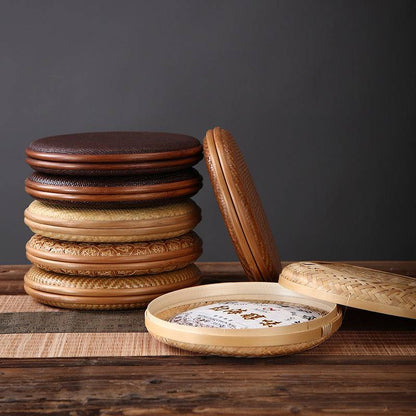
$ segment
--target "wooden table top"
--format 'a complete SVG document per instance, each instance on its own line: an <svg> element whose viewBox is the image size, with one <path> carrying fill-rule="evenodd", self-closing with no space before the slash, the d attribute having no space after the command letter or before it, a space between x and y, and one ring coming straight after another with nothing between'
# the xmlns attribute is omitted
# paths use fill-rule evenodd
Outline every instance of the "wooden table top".
<svg viewBox="0 0 416 416"><path fill-rule="evenodd" d="M330 350L324 344L310 351L286 357L248 359L193 356L143 357L0 359L0 415L46 414L57 415L120 415L215 414L258 415L299 414L304 415L329 414L379 415L383 413L395 415L416 414L416 342L414 321L348 308L342 327L327 343L332 342ZM243 280L241 266L236 263L199 263L206 282L235 281ZM23 275L29 266L0 266L0 295L23 294ZM416 261L374 262L352 262L350 263L416 277Z"/></svg>

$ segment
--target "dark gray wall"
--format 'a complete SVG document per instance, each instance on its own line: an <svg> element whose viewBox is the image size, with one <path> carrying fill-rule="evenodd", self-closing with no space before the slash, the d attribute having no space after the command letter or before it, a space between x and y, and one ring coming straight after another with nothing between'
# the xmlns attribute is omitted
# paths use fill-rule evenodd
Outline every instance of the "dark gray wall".
<svg viewBox="0 0 416 416"><path fill-rule="evenodd" d="M206 130L216 125L229 129L239 142L259 189L283 259L415 259L415 199L416 85L415 2L411 1L132 1L44 1L0 0L0 130L2 217L0 263L20 263L25 261L24 246L30 234L23 224L22 214L30 199L24 192L24 180L29 171L24 162L24 148L32 139L61 133L108 130L156 130L188 133L202 139ZM205 187L196 198L204 211L204 222L198 229L205 242L204 260L232 260L236 257L218 210L203 163L199 167L205 178Z"/></svg>

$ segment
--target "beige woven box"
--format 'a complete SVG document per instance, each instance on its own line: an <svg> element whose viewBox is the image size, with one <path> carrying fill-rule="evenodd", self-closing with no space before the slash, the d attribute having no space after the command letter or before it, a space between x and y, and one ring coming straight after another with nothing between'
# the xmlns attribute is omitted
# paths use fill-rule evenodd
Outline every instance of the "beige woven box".
<svg viewBox="0 0 416 416"><path fill-rule="evenodd" d="M148 330L155 338L169 345L201 353L230 356L259 356L286 355L302 351L313 347L323 342L335 332L341 324L342 318L342 310L333 303L318 300L297 294L286 289L275 283L263 282L244 282L240 283L225 283L201 286L176 291L159 297L150 303L145 313L145 323ZM263 305L282 305L298 311L312 310L318 312L319 316L315 319L290 325L274 326L272 321L268 319L263 319L263 327L249 328L206 327L172 322L172 318L185 311L189 311L204 305L224 305L214 307L218 310L226 308L231 300L249 305L257 303ZM249 313L249 319L253 317L254 313ZM236 313L231 308L231 314Z"/></svg>

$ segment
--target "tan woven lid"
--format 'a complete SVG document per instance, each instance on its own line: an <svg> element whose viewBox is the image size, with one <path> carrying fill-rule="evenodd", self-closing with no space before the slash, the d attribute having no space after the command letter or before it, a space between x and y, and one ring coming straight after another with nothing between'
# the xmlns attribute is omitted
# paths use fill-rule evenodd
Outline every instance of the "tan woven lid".
<svg viewBox="0 0 416 416"><path fill-rule="evenodd" d="M33 221L50 225L55 225L78 228L113 228L128 227L132 228L145 227L147 222L154 221L160 222L171 217L172 221L177 221L178 217L187 216L200 216L200 209L195 202L190 199L185 199L187 200L150 207L107 209L64 207L58 206L50 203L34 200L25 211L25 216Z"/></svg>
<svg viewBox="0 0 416 416"><path fill-rule="evenodd" d="M34 233L59 240L85 242L133 242L157 240L177 237L191 231L201 221L201 211L195 202L190 199L160 206L135 208L104 209L65 207L39 201L33 201L25 211L24 216L24 222Z"/></svg>
<svg viewBox="0 0 416 416"><path fill-rule="evenodd" d="M281 268L280 258L259 196L244 159L235 141L229 132L218 127L207 131L204 141L204 155L211 181L222 215L239 258L249 280L268 281L277 281Z"/></svg>
<svg viewBox="0 0 416 416"><path fill-rule="evenodd" d="M47 272L34 266L26 273L24 288L27 294L42 303L52 306L71 309L88 310L108 310L137 308L145 306L152 300L164 293L181 288L192 286L198 283L200 276L200 271L194 264L183 269L151 276L134 276L126 278L99 278L66 276L61 274Z"/></svg>
<svg viewBox="0 0 416 416"><path fill-rule="evenodd" d="M202 252L202 241L193 231L181 236L168 239L143 242L117 243L93 243L64 241L52 239L35 234L28 242L26 246L26 255L29 261L42 269L64 274L83 276L106 276L110 277L129 276L148 274L155 274L180 269L196 261Z"/></svg>
<svg viewBox="0 0 416 416"><path fill-rule="evenodd" d="M72 242L56 240L41 236L36 234L31 237L26 246L27 252L38 257L59 261L68 261L76 263L97 263L102 264L107 263L120 263L118 264L151 261L155 261L164 259L177 257L184 253L193 252L200 252L202 245L202 241L195 232L192 231L184 235L177 237L168 239L142 242L120 243L100 243Z"/></svg>
<svg viewBox="0 0 416 416"><path fill-rule="evenodd" d="M381 271L339 263L321 262L300 262L291 264L284 268L279 279L281 286L301 294L307 295L318 299L375 312L416 319L416 279L409 277Z"/></svg>
<svg viewBox="0 0 416 416"><path fill-rule="evenodd" d="M153 275L120 277L115 278L107 277L98 277L70 276L46 271L34 266L26 273L24 278L25 284L36 290L44 292L60 294L64 295L101 297L112 296L146 295L155 293L159 294L193 285L199 280L201 274L197 266L192 264L182 269Z"/></svg>

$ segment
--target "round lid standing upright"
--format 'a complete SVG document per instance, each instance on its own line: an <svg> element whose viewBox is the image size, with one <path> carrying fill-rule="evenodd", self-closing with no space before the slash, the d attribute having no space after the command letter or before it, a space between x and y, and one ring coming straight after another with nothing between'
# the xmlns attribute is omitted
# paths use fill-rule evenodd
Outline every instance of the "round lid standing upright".
<svg viewBox="0 0 416 416"><path fill-rule="evenodd" d="M267 281L277 281L281 270L281 265L279 256L268 221L259 196L243 156L231 134L223 129L218 127L208 130L203 143L205 159L217 201L234 246L245 272L250 280Z"/></svg>

